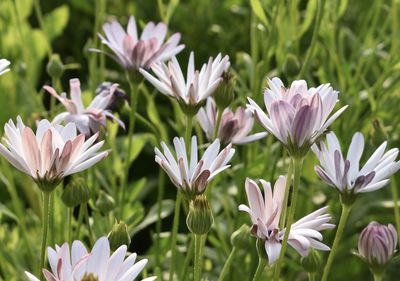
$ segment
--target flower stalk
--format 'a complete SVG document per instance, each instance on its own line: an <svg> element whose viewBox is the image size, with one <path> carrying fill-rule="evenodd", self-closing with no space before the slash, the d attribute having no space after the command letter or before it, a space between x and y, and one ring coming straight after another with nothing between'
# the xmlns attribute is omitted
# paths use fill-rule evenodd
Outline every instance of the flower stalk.
<svg viewBox="0 0 400 281"><path fill-rule="evenodd" d="M256 281L260 280L261 277L267 263L266 259L262 257L259 257L259 260L257 268L253 278L252 281Z"/></svg>
<svg viewBox="0 0 400 281"><path fill-rule="evenodd" d="M194 281L200 281L201 279L201 270L202 250L202 245L203 245L202 241L202 237L203 235L198 234L194 234L195 244L195 248L194 267Z"/></svg>
<svg viewBox="0 0 400 281"><path fill-rule="evenodd" d="M39 276L41 276L41 280L44 280L42 274L42 269L45 268L45 264L46 248L47 244L48 226L49 218L50 214L49 210L50 200L50 192L43 192L43 200L42 221L42 229L43 227L42 233L41 252L40 261L40 265L38 273Z"/></svg>
<svg viewBox="0 0 400 281"><path fill-rule="evenodd" d="M237 248L234 246L231 251L224 265L219 278L218 281L223 281L227 275L230 269L232 263L237 252Z"/></svg>

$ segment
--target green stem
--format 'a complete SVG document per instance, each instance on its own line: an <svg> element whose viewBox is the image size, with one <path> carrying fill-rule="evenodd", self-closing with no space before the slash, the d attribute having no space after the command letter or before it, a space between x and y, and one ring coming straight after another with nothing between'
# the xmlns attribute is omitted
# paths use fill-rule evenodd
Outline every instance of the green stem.
<svg viewBox="0 0 400 281"><path fill-rule="evenodd" d="M258 281L260 279L266 265L266 259L264 258L259 258L258 266L257 267L256 271L252 280L254 281Z"/></svg>
<svg viewBox="0 0 400 281"><path fill-rule="evenodd" d="M75 235L76 239L79 239L80 235L80 231L83 219L83 213L84 215L83 207L84 209L84 204L81 204L79 210L78 219L78 223Z"/></svg>
<svg viewBox="0 0 400 281"><path fill-rule="evenodd" d="M313 32L311 41L310 46L306 55L306 57L302 67L299 74L299 77L302 77L306 71L307 71L316 45L317 39L317 38L321 24L323 13L324 7L326 0L318 0L317 8L316 21Z"/></svg>
<svg viewBox="0 0 400 281"><path fill-rule="evenodd" d="M394 209L395 221L397 232L398 233L400 234L400 214L398 201L399 199L398 195L397 184L394 176L391 180L391 184L392 198L394 205ZM399 243L400 246L400 235L398 235Z"/></svg>
<svg viewBox="0 0 400 281"><path fill-rule="evenodd" d="M279 278L283 262L284 256L286 251L288 239L291 228L293 222L295 210L296 210L296 206L298 194L300 182L300 178L301 170L303 162L303 158L293 158L294 172L294 179L293 190L291 200L291 204L288 210L288 215L285 233L283 238L281 251L276 266L273 280L279 280Z"/></svg>
<svg viewBox="0 0 400 281"><path fill-rule="evenodd" d="M194 234L195 246L194 265L194 281L200 281L201 279L201 270L202 250L202 235Z"/></svg>
<svg viewBox="0 0 400 281"><path fill-rule="evenodd" d="M330 270L340 242L349 214L351 209L351 205L342 204L342 212L339 223L331 250L329 254L328 259L323 272L322 281L327 281Z"/></svg>
<svg viewBox="0 0 400 281"><path fill-rule="evenodd" d="M86 203L84 207L84 213L86 222L88 229L88 234L90 243L93 244L94 242L94 237L90 223L89 215L88 210L88 204Z"/></svg>
<svg viewBox="0 0 400 281"><path fill-rule="evenodd" d="M381 281L382 279L382 275L381 274L373 273L374 281Z"/></svg>
<svg viewBox="0 0 400 281"><path fill-rule="evenodd" d="M175 263L176 252L176 248L178 229L179 226L180 208L183 194L179 191L178 190L175 205L174 213L173 226L172 230L171 247L171 260L170 264L169 279L167 280L171 281L173 280Z"/></svg>
<svg viewBox="0 0 400 281"><path fill-rule="evenodd" d="M49 36L47 36L47 31L45 28L43 15L40 4L40 0L34 0L34 8L35 12L40 28L45 35L46 38L49 38ZM48 53L49 59L53 53L53 52L50 40L48 39Z"/></svg>
<svg viewBox="0 0 400 281"><path fill-rule="evenodd" d="M160 242L160 236L162 224L161 214L162 210L162 200L164 196L164 192L165 178L164 172L160 169L159 174L158 186L157 203L157 212L156 231L155 252L159 254ZM155 267L158 268L160 264L160 255L156 254L155 257Z"/></svg>
<svg viewBox="0 0 400 281"><path fill-rule="evenodd" d="M55 243L55 237L54 237L56 233L55 229L54 216L54 211L53 211L49 213L49 220L48 224L49 234L49 244L53 246ZM50 201L49 206L50 210L55 210L54 208L55 192L52 192L50 195Z"/></svg>
<svg viewBox="0 0 400 281"><path fill-rule="evenodd" d="M228 273L235 256L237 252L237 248L235 247L233 247L226 261L222 270L219 278L218 281L223 281Z"/></svg>
<svg viewBox="0 0 400 281"><path fill-rule="evenodd" d="M187 116L186 114L187 121L185 131L185 140L187 151L187 153L190 153L190 148L191 136L192 130L193 116L188 114Z"/></svg>
<svg viewBox="0 0 400 281"><path fill-rule="evenodd" d="M192 235L190 241L187 253L186 252L186 256L183 267L181 277L179 280L186 280L187 270L189 266L189 264L193 255L194 247L194 240Z"/></svg>
<svg viewBox="0 0 400 281"><path fill-rule="evenodd" d="M124 211L125 205L125 196L128 183L130 163L130 157L133 140L132 140L135 128L136 114L138 102L138 89L133 82L131 77L127 71L126 75L130 88L130 98L131 106L129 119L128 138L128 149L126 155L123 179L121 187L120 206L120 219L123 220Z"/></svg>
<svg viewBox="0 0 400 281"><path fill-rule="evenodd" d="M67 240L69 245L71 245L72 241L72 220L73 212L73 208L68 208L67 213L67 223L68 227L67 232Z"/></svg>
<svg viewBox="0 0 400 281"><path fill-rule="evenodd" d="M280 224L280 229L283 229L285 224L287 213L287 207L289 194L290 192L289 191L292 179L293 171L293 162L294 161L290 160L288 171L286 178L285 192L284 196L284 200L282 208L282 214Z"/></svg>
<svg viewBox="0 0 400 281"><path fill-rule="evenodd" d="M317 274L313 273L308 273L308 277L309 281L315 281L316 280L315 275Z"/></svg>
<svg viewBox="0 0 400 281"><path fill-rule="evenodd" d="M50 197L50 193L46 192L43 192L43 200L42 221L42 225L43 229L42 233L41 254L39 273L38 277L39 276L41 276L41 280L44 280L42 273L42 269L45 268L45 259L46 253L47 239L48 229L49 213Z"/></svg>
<svg viewBox="0 0 400 281"><path fill-rule="evenodd" d="M220 127L221 119L222 119L223 109L219 109L218 107L217 111L217 115L216 122L214 125L213 140L217 138L218 136L218 132Z"/></svg>

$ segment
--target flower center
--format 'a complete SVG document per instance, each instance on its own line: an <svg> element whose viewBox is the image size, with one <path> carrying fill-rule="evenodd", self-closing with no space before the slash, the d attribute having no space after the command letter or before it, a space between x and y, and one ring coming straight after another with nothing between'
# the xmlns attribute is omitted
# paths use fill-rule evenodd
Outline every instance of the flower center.
<svg viewBox="0 0 400 281"><path fill-rule="evenodd" d="M89 274L85 274L81 280L82 281L96 281L100 280L91 273Z"/></svg>

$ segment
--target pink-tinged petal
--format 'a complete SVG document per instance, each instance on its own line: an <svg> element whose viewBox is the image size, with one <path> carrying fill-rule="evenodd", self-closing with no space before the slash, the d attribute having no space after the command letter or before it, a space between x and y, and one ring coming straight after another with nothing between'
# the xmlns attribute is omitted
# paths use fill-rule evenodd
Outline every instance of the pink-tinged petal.
<svg viewBox="0 0 400 281"><path fill-rule="evenodd" d="M108 154L108 152L106 151L104 151L89 159L74 167L72 167L64 173L65 176L85 170L96 164L98 162L105 158Z"/></svg>
<svg viewBox="0 0 400 281"><path fill-rule="evenodd" d="M313 110L310 105L306 105L302 107L301 107L296 114L296 115L293 122L291 133L293 143L300 147L304 144L304 142L308 140L311 136L314 120L312 120L313 116Z"/></svg>
<svg viewBox="0 0 400 281"><path fill-rule="evenodd" d="M52 131L49 129L44 135L42 139L40 150L41 162L41 171L49 171L53 155L52 135Z"/></svg>
<svg viewBox="0 0 400 281"><path fill-rule="evenodd" d="M134 16L130 16L127 28L127 33L133 38L134 42L138 41L137 29L135 17Z"/></svg>
<svg viewBox="0 0 400 281"><path fill-rule="evenodd" d="M281 100L272 103L270 109L271 115L270 113L271 120L276 130L280 134L276 137L280 140L285 144L288 144L288 139L289 133L291 129L294 116L295 112L292 106L286 102Z"/></svg>
<svg viewBox="0 0 400 281"><path fill-rule="evenodd" d="M79 113L83 112L84 108L82 101L81 94L80 82L79 79L75 78L70 80L70 92L71 98L75 105L77 109L77 113L79 114Z"/></svg>
<svg viewBox="0 0 400 281"><path fill-rule="evenodd" d="M30 281L40 281L40 280L30 273L26 271L25 270L25 274Z"/></svg>
<svg viewBox="0 0 400 281"><path fill-rule="evenodd" d="M350 167L349 174L350 178L355 178L357 174L359 171L359 162L361 158L364 148L364 138L362 134L358 132L353 135L353 136L347 155L347 160L351 161L350 162Z"/></svg>
<svg viewBox="0 0 400 281"><path fill-rule="evenodd" d="M246 193L248 198L250 208L256 217L261 219L265 217L264 212L265 205L263 197L259 188L256 183L252 180L248 178L247 177L245 184Z"/></svg>
<svg viewBox="0 0 400 281"><path fill-rule="evenodd" d="M280 254L281 248L282 247L280 243L274 240L270 240L269 242L268 239L265 243L265 249L268 257L268 261L269 265L271 265L278 259Z"/></svg>
<svg viewBox="0 0 400 281"><path fill-rule="evenodd" d="M23 150L27 164L30 170L33 177L36 177L36 173L40 171L40 153L39 148L36 137L33 132L29 127L25 127L23 131L22 140Z"/></svg>

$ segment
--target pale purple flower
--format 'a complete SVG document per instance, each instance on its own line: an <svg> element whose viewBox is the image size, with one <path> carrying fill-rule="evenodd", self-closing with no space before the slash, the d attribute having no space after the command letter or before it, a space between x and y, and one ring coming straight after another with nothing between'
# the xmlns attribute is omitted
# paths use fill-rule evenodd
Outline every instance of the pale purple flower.
<svg viewBox="0 0 400 281"><path fill-rule="evenodd" d="M125 31L119 22L115 20L112 21L103 25L103 29L105 36L99 34L101 41L113 51L113 54L106 53L123 67L127 69L137 70L141 68L149 69L153 63L160 62L167 60L174 56L184 49L185 45L178 45L181 37L179 33L174 34L164 43L167 33L167 25L163 23L158 23L157 25L152 22L147 23L142 32L142 33L139 39L135 18L131 16L128 23L127 30ZM102 52L102 51L96 49L92 49L93 51Z"/></svg>
<svg viewBox="0 0 400 281"><path fill-rule="evenodd" d="M163 168L170 178L173 184L185 194L189 198L203 193L208 183L219 173L230 167L229 162L232 158L235 152L231 144L228 145L220 152L220 141L217 139L208 147L199 161L198 160L198 149L196 136L192 137L191 145L190 160L186 150L184 138L174 137L175 156L165 143L161 142L164 154L157 148L155 148L155 161Z"/></svg>
<svg viewBox="0 0 400 281"><path fill-rule="evenodd" d="M370 192L381 188L388 184L390 176L400 169L400 161L396 161L399 151L396 147L385 152L387 142L382 143L367 161L361 169L359 163L363 153L364 147L364 138L362 134L358 132L354 134L345 159L342 153L339 141L334 133L330 132L326 137L326 143L320 141L319 148L316 143L312 147L313 151L319 159L320 164L315 167L316 172L321 179L330 186L335 187L338 191L344 195L348 195L352 196L361 193Z"/></svg>
<svg viewBox="0 0 400 281"><path fill-rule="evenodd" d="M174 57L167 63L169 64L161 63L154 64L151 68L155 75L155 76L152 75L144 69L140 69L140 73L164 95L177 99L182 105L192 107L197 107L206 100L209 96L213 94L219 85L223 80L222 74L227 71L230 65L229 58L227 55L223 57L219 53L215 59L210 56L208 63L204 63L200 71L195 70L194 53L191 52L188 65L186 80L176 58Z"/></svg>
<svg viewBox="0 0 400 281"><path fill-rule="evenodd" d="M239 206L239 210L247 212L250 216L252 223L252 233L259 239L265 241L265 250L268 257L269 264L272 265L279 257L281 249L281 245L286 229L280 229L279 224L284 198L286 182L286 177L280 176L276 182L273 191L270 183L263 180L260 180L264 190L264 197L262 194L256 182L250 179L246 179L245 185L249 206L243 204ZM309 252L310 248L326 251L331 249L321 242L323 238L320 232L321 230L333 228L334 224L328 224L332 217L326 213L327 207L324 207L306 216L294 223L291 227L288 239L288 244L292 246L301 256L307 256Z"/></svg>
<svg viewBox="0 0 400 281"><path fill-rule="evenodd" d="M54 88L47 86L42 87L64 105L67 111L59 114L53 119L52 124L58 124L71 122L75 123L79 131L87 136L91 136L95 133L99 132L100 128L106 126L106 120L110 119L117 122L121 127L125 129L124 123L116 117L115 117L111 111L107 109L112 101L117 88L119 84L113 84L109 91L104 91L94 97L89 106L85 108L82 101L80 83L79 79L70 79L70 95L71 99L66 98L66 93L58 95Z"/></svg>
<svg viewBox="0 0 400 281"><path fill-rule="evenodd" d="M377 222L373 221L363 230L359 238L358 247L359 254L369 265L375 269L384 268L388 263L396 252L397 242L397 233L395 227L391 224L386 225L382 225Z"/></svg>
<svg viewBox="0 0 400 281"><path fill-rule="evenodd" d="M0 59L0 75L2 75L10 70L8 67L10 65L10 61L9 61L6 59Z"/></svg>
<svg viewBox="0 0 400 281"><path fill-rule="evenodd" d="M107 156L108 151L98 152L104 142L102 141L94 144L98 136L97 134L85 141L85 135L77 135L77 131L74 123L68 123L65 127L60 125L52 126L48 120L41 120L38 124L36 134L30 128L25 126L20 117L17 117L17 125L11 119L4 127L5 134L3 139L4 145L0 143L0 154L4 157L16 168L32 177L37 184L42 188L54 188L62 178L89 168Z"/></svg>
<svg viewBox="0 0 400 281"><path fill-rule="evenodd" d="M244 144L258 140L266 136L267 132L263 132L249 135L253 127L254 119L250 110L239 106L234 113L231 109L227 108L223 111L218 130L217 136L223 143ZM217 107L213 99L209 97L205 106L198 111L197 118L201 127L209 140L212 140L214 133L217 120Z"/></svg>
<svg viewBox="0 0 400 281"><path fill-rule="evenodd" d="M81 241L73 241L71 250L67 242L60 247L56 245L55 249L48 247L48 257L51 271L44 269L42 270L46 281L76 281L87 280L110 281L132 281L136 279L149 261L146 258L136 262L137 254L128 254L126 245L121 245L111 256L109 241L105 236L97 240L92 250L89 253ZM30 281L38 281L40 280L29 272L24 272ZM148 277L141 281L153 281L157 277Z"/></svg>
<svg viewBox="0 0 400 281"><path fill-rule="evenodd" d="M333 122L347 107L346 105L329 117L335 106L339 94L328 84L321 85L316 88L308 88L305 80L295 80L287 90L279 78L273 78L272 80L268 79L269 88L264 91L264 101L267 112L265 113L252 99L248 98L249 103L248 106L265 129L275 135L288 149L290 153L302 156L307 153L310 147L314 142Z"/></svg>

